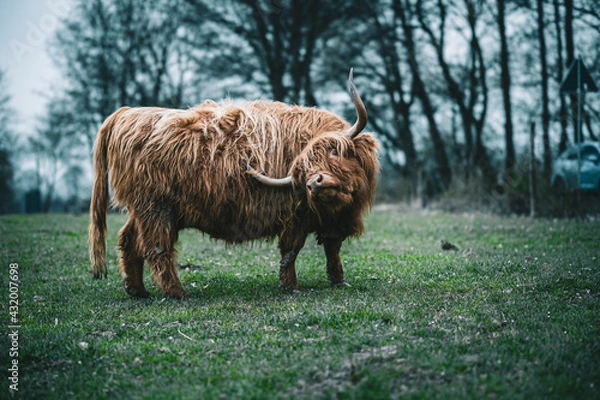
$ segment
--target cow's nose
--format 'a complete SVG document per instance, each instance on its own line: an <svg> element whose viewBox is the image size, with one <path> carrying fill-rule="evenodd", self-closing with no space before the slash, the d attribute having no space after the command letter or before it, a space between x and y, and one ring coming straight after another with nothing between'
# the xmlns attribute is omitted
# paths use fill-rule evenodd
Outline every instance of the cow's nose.
<svg viewBox="0 0 600 400"><path fill-rule="evenodd" d="M314 176L307 182L307 186L311 191L316 188L322 185L323 181L323 176L320 174L318 174Z"/></svg>
<svg viewBox="0 0 600 400"><path fill-rule="evenodd" d="M315 175L309 179L306 185L310 191L317 190L328 187L335 186L335 181L334 177L326 173L320 173Z"/></svg>

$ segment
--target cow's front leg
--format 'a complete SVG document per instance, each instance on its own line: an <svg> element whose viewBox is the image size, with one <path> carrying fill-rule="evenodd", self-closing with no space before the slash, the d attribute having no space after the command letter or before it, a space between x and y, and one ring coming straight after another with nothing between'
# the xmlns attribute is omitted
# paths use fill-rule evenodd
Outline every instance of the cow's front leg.
<svg viewBox="0 0 600 400"><path fill-rule="evenodd" d="M333 287L348 286L350 285L345 281L343 269L339 253L342 245L343 239L339 239L324 239L323 244L327 261L327 275Z"/></svg>
<svg viewBox="0 0 600 400"><path fill-rule="evenodd" d="M279 245L281 255L280 268L280 284L283 288L295 290L299 289L295 268L295 263L298 253L304 245L307 235L304 233L299 234L296 232L291 234L284 234L280 236Z"/></svg>

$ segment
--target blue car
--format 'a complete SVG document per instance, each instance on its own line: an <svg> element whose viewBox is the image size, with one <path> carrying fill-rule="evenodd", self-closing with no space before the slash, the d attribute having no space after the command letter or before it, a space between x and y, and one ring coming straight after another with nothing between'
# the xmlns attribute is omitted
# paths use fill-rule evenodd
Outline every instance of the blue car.
<svg viewBox="0 0 600 400"><path fill-rule="evenodd" d="M570 191L580 189L587 191L600 191L600 142L584 142L573 146L565 151L555 160L552 171L550 183L553 188L560 192ZM580 186L578 185L578 150L580 150L581 170Z"/></svg>

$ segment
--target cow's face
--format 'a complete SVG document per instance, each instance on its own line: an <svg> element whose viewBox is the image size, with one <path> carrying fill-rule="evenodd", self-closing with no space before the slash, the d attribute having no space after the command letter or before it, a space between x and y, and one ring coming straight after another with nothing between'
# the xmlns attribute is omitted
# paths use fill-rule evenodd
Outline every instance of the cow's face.
<svg viewBox="0 0 600 400"><path fill-rule="evenodd" d="M352 139L343 136L338 133L330 133L313 139L296 159L292 168L292 177L293 185L299 190L304 191L309 207L320 214L325 213L333 213L356 203L362 203L370 198L374 187L377 170L375 151L377 146L371 135L364 134Z"/></svg>
<svg viewBox="0 0 600 400"><path fill-rule="evenodd" d="M320 215L327 213L334 213L349 206L353 206L359 211L372 204L378 165L376 154L377 146L373 137L369 134L361 134L367 123L367 113L363 103L355 88L351 69L349 80L350 93L357 113L357 122L346 131L325 133L316 137L309 141L303 151L297 156L292 165L291 175L285 178L277 179L269 177L259 173L248 164L248 171L257 180L269 186L276 187L292 186L305 194L309 207Z"/></svg>

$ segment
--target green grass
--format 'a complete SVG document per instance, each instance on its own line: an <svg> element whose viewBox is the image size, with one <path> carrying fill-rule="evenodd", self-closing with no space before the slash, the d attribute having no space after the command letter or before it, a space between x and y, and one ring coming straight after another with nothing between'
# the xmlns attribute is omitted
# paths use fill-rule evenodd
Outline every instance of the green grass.
<svg viewBox="0 0 600 400"><path fill-rule="evenodd" d="M3 327L9 327L9 263L19 263L19 398L194 399L202 398L285 399L487 398L526 399L600 398L600 223L568 221L535 220L474 214L459 215L388 210L372 212L363 238L344 243L341 254L350 288L332 289L326 278L324 253L314 240L307 242L296 263L302 292L288 292L278 288L278 254L276 242L243 246L226 246L192 231L181 232L179 248L179 263L197 265L202 268L180 271L182 280L192 298L182 301L163 298L146 273L146 285L154 296L148 300L132 300L124 291L117 267L116 234L126 219L124 215L110 215L108 240L109 280L92 281L87 257L87 216L49 215L0 217L0 246ZM2 398L8 398L9 336L1 336ZM458 251L441 251L442 238L458 246Z"/></svg>

